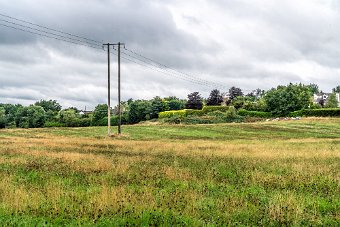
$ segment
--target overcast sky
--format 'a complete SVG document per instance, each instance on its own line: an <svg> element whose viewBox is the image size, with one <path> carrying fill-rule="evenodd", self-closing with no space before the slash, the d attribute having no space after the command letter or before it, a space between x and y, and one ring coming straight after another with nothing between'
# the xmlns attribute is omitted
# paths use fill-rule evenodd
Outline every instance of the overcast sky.
<svg viewBox="0 0 340 227"><path fill-rule="evenodd" d="M127 48L170 67L202 79L211 81L227 88L236 86L248 91L258 88L266 90L281 84L296 83L316 83L324 91L329 91L340 83L340 0L286 0L282 1L266 0L117 0L54 0L0 0L0 13L38 24L107 43L125 42ZM72 106L91 109L97 104L107 102L107 56L104 51L42 37L0 26L0 103L12 103L31 104L40 99L57 99L64 108ZM190 92L199 91L206 97L212 88L183 80L174 75L164 74L122 58L122 99L147 99L157 96L167 96L174 95L183 98ZM117 74L116 57L112 55L112 102L116 105L117 83ZM0 24L5 24L8 19L0 16Z"/></svg>

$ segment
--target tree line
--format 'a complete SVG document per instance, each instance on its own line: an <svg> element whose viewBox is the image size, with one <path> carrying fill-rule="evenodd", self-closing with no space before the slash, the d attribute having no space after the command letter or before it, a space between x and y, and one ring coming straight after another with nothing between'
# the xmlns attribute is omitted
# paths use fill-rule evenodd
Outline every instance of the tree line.
<svg viewBox="0 0 340 227"><path fill-rule="evenodd" d="M157 96L150 100L129 100L121 103L122 121L123 124L134 124L139 122L158 118L158 114L163 111L189 109L201 109L205 106L219 106L221 105L232 106L237 110L242 109L250 111L257 111L268 112L275 116L286 116L292 112L305 109L337 108L338 104L335 93L340 93L340 85L334 88L332 94L329 98L327 103L313 103L313 94L318 93L322 93L316 84L307 85L291 83L285 86L280 85L267 91L257 89L245 95L241 88L235 87L230 88L226 95L216 89L212 90L208 98L203 98L199 92L193 92L189 94L187 99L181 99L173 96L162 98ZM84 113L74 107L63 109L61 105L55 100L41 100L29 106L23 106L19 104L0 104L0 128L12 128L16 127L23 128L56 127L76 127L99 126L107 125L108 106L105 104L98 104L92 113ZM112 125L118 124L118 108L117 106L112 109L113 116L111 118Z"/></svg>

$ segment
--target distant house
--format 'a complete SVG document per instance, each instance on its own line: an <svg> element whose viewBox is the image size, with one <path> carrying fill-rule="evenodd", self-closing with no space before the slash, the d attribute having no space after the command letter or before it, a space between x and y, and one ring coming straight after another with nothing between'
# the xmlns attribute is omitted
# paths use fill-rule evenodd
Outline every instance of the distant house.
<svg viewBox="0 0 340 227"><path fill-rule="evenodd" d="M313 101L316 104L320 104L322 106L326 105L328 101L329 97L332 93L321 93L317 94L314 94ZM340 93L336 93L336 98L338 102L338 106L340 107Z"/></svg>
<svg viewBox="0 0 340 227"><path fill-rule="evenodd" d="M87 115L92 113L94 111L82 110L78 113L81 115Z"/></svg>

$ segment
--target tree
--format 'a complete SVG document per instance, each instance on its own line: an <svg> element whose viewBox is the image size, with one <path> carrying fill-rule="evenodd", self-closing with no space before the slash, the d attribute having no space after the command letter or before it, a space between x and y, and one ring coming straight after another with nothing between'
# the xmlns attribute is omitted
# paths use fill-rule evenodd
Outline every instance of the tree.
<svg viewBox="0 0 340 227"><path fill-rule="evenodd" d="M158 118L159 111L160 112L161 112L165 110L165 103L163 103L163 100L158 96L157 96L151 100L151 110L152 108L150 115L151 120L153 118Z"/></svg>
<svg viewBox="0 0 340 227"><path fill-rule="evenodd" d="M0 107L0 129L3 128L7 127L6 126L6 114L5 109L4 107Z"/></svg>
<svg viewBox="0 0 340 227"><path fill-rule="evenodd" d="M249 100L254 101L256 100L256 96L254 92L255 91L253 91L249 93L244 96Z"/></svg>
<svg viewBox="0 0 340 227"><path fill-rule="evenodd" d="M267 106L267 111L271 111L273 115L282 116L287 116L291 112L303 109L304 108L308 108L312 95L309 87L301 84L293 84L291 83L287 86L279 86L270 90L265 94L264 99Z"/></svg>
<svg viewBox="0 0 340 227"><path fill-rule="evenodd" d="M194 92L190 94L188 94L188 100L186 104L186 108L189 109L202 109L203 105L203 101L199 93L200 92Z"/></svg>
<svg viewBox="0 0 340 227"><path fill-rule="evenodd" d="M132 102L131 102L129 106L128 121L130 123L137 123L141 121L148 120L150 119L150 115L152 114L152 106L150 101L144 100L136 100Z"/></svg>
<svg viewBox="0 0 340 227"><path fill-rule="evenodd" d="M44 109L40 106L31 105L27 107L22 107L18 109L18 111L16 115L16 123L17 127L28 128L36 128L43 127L45 123L45 115L46 113Z"/></svg>
<svg viewBox="0 0 340 227"><path fill-rule="evenodd" d="M170 97L165 97L164 100L167 104L167 110L180 110L185 108L186 100L181 100L178 98L174 96L168 96Z"/></svg>
<svg viewBox="0 0 340 227"><path fill-rule="evenodd" d="M76 111L76 110L72 108L68 108L70 109L60 110L58 118L59 118L59 122L64 124L66 126L70 127L74 127L79 126L79 122L80 116Z"/></svg>
<svg viewBox="0 0 340 227"><path fill-rule="evenodd" d="M338 86L332 89L333 93L340 93L340 85L338 85Z"/></svg>
<svg viewBox="0 0 340 227"><path fill-rule="evenodd" d="M338 106L338 102L336 96L335 92L334 94L333 92L329 97L327 102L325 106L327 108L337 108Z"/></svg>
<svg viewBox="0 0 340 227"><path fill-rule="evenodd" d="M318 85L316 84L310 83L312 84L310 84L307 86L311 92L312 94L316 94L320 93L320 91Z"/></svg>
<svg viewBox="0 0 340 227"><path fill-rule="evenodd" d="M22 108L22 105L18 104L17 105L9 104L0 104L0 106L4 108L5 109L6 121L6 128L7 126L11 127L15 127L16 126L16 122L15 121L17 113L20 108Z"/></svg>
<svg viewBox="0 0 340 227"><path fill-rule="evenodd" d="M259 88L258 88L254 91L253 92L255 96L257 100L258 99L262 98L265 94L265 90L263 90Z"/></svg>
<svg viewBox="0 0 340 227"><path fill-rule="evenodd" d="M97 124L99 121L108 116L108 105L106 104L98 104L95 108L93 112L93 120L94 124Z"/></svg>
<svg viewBox="0 0 340 227"><path fill-rule="evenodd" d="M229 98L227 102L228 106L232 101L232 100L239 96L243 96L243 93L241 89L233 86L233 88L232 86L229 90Z"/></svg>
<svg viewBox="0 0 340 227"><path fill-rule="evenodd" d="M54 112L59 112L62 108L62 106L55 100L41 100L37 102L33 105L44 107L43 108L45 111L46 112L50 110Z"/></svg>
<svg viewBox="0 0 340 227"><path fill-rule="evenodd" d="M40 100L33 105L38 106L40 106L45 110L46 114L46 120L49 121L54 121L58 120L56 119L59 112L62 108L62 106L55 100Z"/></svg>
<svg viewBox="0 0 340 227"><path fill-rule="evenodd" d="M223 103L223 99L222 95L221 95L219 90L215 89L211 91L210 95L207 100L207 105L210 106L216 106L221 105L222 101Z"/></svg>

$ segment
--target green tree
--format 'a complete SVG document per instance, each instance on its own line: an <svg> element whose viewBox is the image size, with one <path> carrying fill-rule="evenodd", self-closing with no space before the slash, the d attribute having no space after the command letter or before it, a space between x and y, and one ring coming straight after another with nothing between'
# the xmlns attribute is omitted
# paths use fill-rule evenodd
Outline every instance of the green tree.
<svg viewBox="0 0 340 227"><path fill-rule="evenodd" d="M18 104L16 105L10 104L0 104L0 106L4 108L5 109L6 121L6 127L15 127L16 125L16 121L15 123L17 113L20 108L22 108L22 105Z"/></svg>
<svg viewBox="0 0 340 227"><path fill-rule="evenodd" d="M198 93L200 92L195 92L188 94L188 100L186 104L186 108L189 109L202 109L203 105L203 100L200 94Z"/></svg>
<svg viewBox="0 0 340 227"><path fill-rule="evenodd" d="M16 123L17 127L28 128L36 128L43 127L45 123L45 116L46 112L41 106L37 106L31 105L27 107L22 107L18 109L16 116Z"/></svg>
<svg viewBox="0 0 340 227"><path fill-rule="evenodd" d="M270 111L273 115L282 116L287 116L291 112L305 108L308 108L312 95L309 87L301 84L294 84L290 83L289 85L285 86L279 86L270 90L265 94L264 99L266 103L267 111Z"/></svg>
<svg viewBox="0 0 340 227"><path fill-rule="evenodd" d="M0 128L5 128L6 126L6 112L4 107L0 107Z"/></svg>
<svg viewBox="0 0 340 227"><path fill-rule="evenodd" d="M340 85L338 85L338 86L332 89L333 93L340 93Z"/></svg>
<svg viewBox="0 0 340 227"><path fill-rule="evenodd" d="M207 105L210 106L216 106L221 105L222 101L223 103L223 98L219 90L215 89L213 90L212 90L207 100Z"/></svg>
<svg viewBox="0 0 340 227"><path fill-rule="evenodd" d="M79 126L80 121L80 117L79 113L77 113L75 109L71 108L68 109L62 110L60 110L58 118L59 118L59 122L63 124L68 127L75 127Z"/></svg>
<svg viewBox="0 0 340 227"><path fill-rule="evenodd" d="M263 90L259 88L258 88L252 92L254 93L256 99L261 99L265 94L265 90Z"/></svg>
<svg viewBox="0 0 340 227"><path fill-rule="evenodd" d="M37 102L33 105L44 107L43 108L45 111L46 112L50 110L54 112L59 112L62 108L62 106L55 100L41 100Z"/></svg>
<svg viewBox="0 0 340 227"><path fill-rule="evenodd" d="M316 84L310 83L312 84L307 85L307 86L311 92L312 94L316 94L320 93L320 91L318 85Z"/></svg>
<svg viewBox="0 0 340 227"><path fill-rule="evenodd" d="M129 106L128 121L130 123L137 123L141 121L148 120L150 119L150 115L152 114L152 106L150 101L144 100L136 100L132 102L131 101Z"/></svg>
<svg viewBox="0 0 340 227"><path fill-rule="evenodd" d="M98 104L95 108L93 112L93 123L96 125L99 121L108 116L108 105L106 104Z"/></svg>
<svg viewBox="0 0 340 227"><path fill-rule="evenodd" d="M33 105L38 106L40 106L45 110L46 114L46 120L49 121L55 121L57 120L57 116L59 112L62 108L62 106L55 100L40 100Z"/></svg>
<svg viewBox="0 0 340 227"><path fill-rule="evenodd" d="M327 108L337 108L338 106L338 102L336 96L335 92L334 94L333 92L329 97L327 102L325 106Z"/></svg>
<svg viewBox="0 0 340 227"><path fill-rule="evenodd" d="M151 118L158 118L158 114L166 109L165 103L163 101L159 96L157 96L151 100L151 110L152 108L150 115Z"/></svg>
<svg viewBox="0 0 340 227"><path fill-rule="evenodd" d="M168 107L167 110L180 110L185 108L186 100L181 100L178 98L174 96L170 96L165 98L164 97L164 102L168 103L167 104L166 108L167 107Z"/></svg>

